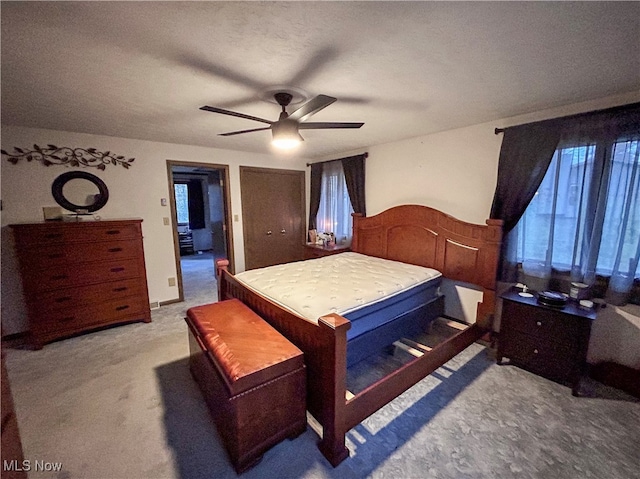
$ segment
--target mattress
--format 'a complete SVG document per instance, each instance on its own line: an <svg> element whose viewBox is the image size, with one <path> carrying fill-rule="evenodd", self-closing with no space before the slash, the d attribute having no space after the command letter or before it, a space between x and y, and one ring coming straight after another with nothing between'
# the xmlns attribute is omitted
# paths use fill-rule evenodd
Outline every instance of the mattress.
<svg viewBox="0 0 640 479"><path fill-rule="evenodd" d="M399 313L413 309L438 297L442 274L434 269L368 256L353 251L319 258L247 271L237 274L235 278L249 288L294 313L316 323L320 317L332 313L341 315L352 321L352 327L348 334L349 339L378 326Z"/></svg>

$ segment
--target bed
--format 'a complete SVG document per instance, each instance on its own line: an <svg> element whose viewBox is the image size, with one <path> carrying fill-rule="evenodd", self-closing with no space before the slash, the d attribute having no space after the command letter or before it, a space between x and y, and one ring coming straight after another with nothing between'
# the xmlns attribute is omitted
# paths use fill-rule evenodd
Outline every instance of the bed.
<svg viewBox="0 0 640 479"><path fill-rule="evenodd" d="M495 305L495 283L497 262L500 246L502 221L488 219L485 225L466 223L429 207L403 204L371 217L354 216L352 251L359 254L438 270L444 278L474 285L482 290L482 301L478 303L476 321L450 338L354 395L348 393L346 386L347 365L358 361L371 350L415 329L427 327L431 320L442 313L443 298L431 284L427 293L418 292L419 300L407 309L402 302L395 307L395 316L385 318L382 325L376 323L373 328L349 334L352 323L348 318L334 312L312 320L249 287L228 272L226 260L217 261L219 300L238 298L266 320L304 352L307 369L307 409L322 427L322 439L317 446L334 467L350 454L345 445L345 434L364 419L425 377L485 334L491 327ZM357 326L362 318L352 324Z"/></svg>

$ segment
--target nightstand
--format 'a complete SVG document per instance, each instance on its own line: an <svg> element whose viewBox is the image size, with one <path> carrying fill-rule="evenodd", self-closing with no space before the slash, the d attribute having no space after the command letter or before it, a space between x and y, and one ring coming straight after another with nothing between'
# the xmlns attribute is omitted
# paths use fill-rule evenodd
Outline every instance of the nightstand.
<svg viewBox="0 0 640 479"><path fill-rule="evenodd" d="M511 290L502 295L503 302L501 323L498 341L497 358L498 364L502 364L503 357L508 357L511 363L539 375L571 386L573 395L578 396L580 381L585 371L587 354L592 322L596 317L595 309L584 309L570 299L563 308L556 308L538 304L536 295L529 297L522 297L517 291Z"/></svg>
<svg viewBox="0 0 640 479"><path fill-rule="evenodd" d="M322 257L349 251L349 246L345 245L336 245L332 247L313 244L308 242L305 246L305 259L310 259Z"/></svg>

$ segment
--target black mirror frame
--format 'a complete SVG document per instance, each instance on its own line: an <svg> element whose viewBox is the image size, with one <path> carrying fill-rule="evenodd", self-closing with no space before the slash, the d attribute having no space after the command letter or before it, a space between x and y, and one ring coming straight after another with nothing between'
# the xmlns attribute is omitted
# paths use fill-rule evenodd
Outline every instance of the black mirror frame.
<svg viewBox="0 0 640 479"><path fill-rule="evenodd" d="M60 175L52 182L52 194L56 202L62 207L70 211L77 212L81 209L91 213L96 211L104 207L108 200L109 194L106 184L98 177L90 173L82 171L71 171ZM98 188L99 192L97 196L97 201L92 205L76 205L67 200L63 194L63 188L66 183L73 179L85 179L91 182Z"/></svg>

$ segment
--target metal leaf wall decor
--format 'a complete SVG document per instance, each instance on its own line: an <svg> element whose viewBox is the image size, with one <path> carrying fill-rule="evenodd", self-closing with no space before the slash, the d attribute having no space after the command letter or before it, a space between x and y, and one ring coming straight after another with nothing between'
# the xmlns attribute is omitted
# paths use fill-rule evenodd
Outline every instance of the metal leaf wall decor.
<svg viewBox="0 0 640 479"><path fill-rule="evenodd" d="M115 154L109 151L101 152L92 147L87 149L81 148L59 147L49 143L45 148L34 143L33 149L26 149L14 147L14 153L9 153L4 150L0 150L1 154L7 156L7 160L13 164L17 164L21 159L40 162L45 166L58 165L64 165L74 167L94 167L100 170L104 170L108 164L120 165L128 169L136 158L131 158L127 159L123 156Z"/></svg>

